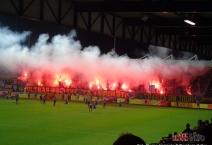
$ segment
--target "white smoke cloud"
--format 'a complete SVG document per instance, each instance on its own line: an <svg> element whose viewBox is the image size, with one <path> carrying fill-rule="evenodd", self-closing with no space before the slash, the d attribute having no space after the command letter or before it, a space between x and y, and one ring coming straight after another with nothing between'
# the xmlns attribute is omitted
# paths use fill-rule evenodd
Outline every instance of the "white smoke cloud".
<svg viewBox="0 0 212 145"><path fill-rule="evenodd" d="M34 78L41 78L42 74L61 75L71 77L78 73L84 74L85 78L90 82L97 78L101 83L110 82L121 82L126 83L129 85L138 85L142 83L148 84L152 80L158 80L158 76L170 78L175 78L183 81L182 74L187 73L189 71L189 65L185 64L177 64L169 65L160 58L156 57L151 57L151 58L142 60L138 59L130 59L127 55L121 56L117 55L114 50L106 54L101 54L100 49L96 46L90 46L83 49L79 41L75 40L76 31L72 30L68 35L61 35L59 34L55 36L49 41L50 38L48 34L41 34L35 44L30 48L21 44L26 41L30 33L28 31L20 33L12 31L4 27L0 27L0 66L14 72L33 72ZM150 53L159 56L163 58L167 56L168 50L163 48L157 49L154 46L150 46ZM203 70L202 66L194 69L196 75Z"/></svg>
<svg viewBox="0 0 212 145"><path fill-rule="evenodd" d="M154 56L154 55L163 59L166 57L167 57L167 55L172 51L170 49L163 47L161 47L150 45L148 49L149 50L149 54L152 56Z"/></svg>
<svg viewBox="0 0 212 145"><path fill-rule="evenodd" d="M30 33L31 32L27 31L22 33L14 32L8 29L8 27L0 27L0 39L1 37L0 44L0 48L7 48L12 46L13 45L18 44L25 41L27 37Z"/></svg>

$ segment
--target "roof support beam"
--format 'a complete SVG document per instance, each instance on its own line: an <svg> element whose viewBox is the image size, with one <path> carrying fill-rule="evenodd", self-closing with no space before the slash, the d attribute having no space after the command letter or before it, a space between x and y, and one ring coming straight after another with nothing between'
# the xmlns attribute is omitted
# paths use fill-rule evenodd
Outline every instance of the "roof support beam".
<svg viewBox="0 0 212 145"><path fill-rule="evenodd" d="M212 36L212 29L208 28L174 28L170 27L172 28L157 28L157 33L160 35L179 35L194 36Z"/></svg>
<svg viewBox="0 0 212 145"><path fill-rule="evenodd" d="M195 26L191 25L188 24L184 22L184 19L180 18L176 18L162 19L159 21L151 19L146 20L148 21L143 21L139 18L127 18L129 19L124 19L125 26L126 25L131 26L135 25L133 26L144 26L161 27L196 27L194 28L201 27L212 27L212 20L211 18L197 19L192 19L196 24Z"/></svg>
<svg viewBox="0 0 212 145"><path fill-rule="evenodd" d="M206 12L211 11L211 9L212 1L182 1L162 2L158 1L144 2L146 1L140 2L123 2L119 1L118 3L114 4L115 3L103 2L77 2L76 5L77 11L82 12L90 12L88 11L95 12L141 12L145 13L154 12L188 12L193 13L202 12Z"/></svg>

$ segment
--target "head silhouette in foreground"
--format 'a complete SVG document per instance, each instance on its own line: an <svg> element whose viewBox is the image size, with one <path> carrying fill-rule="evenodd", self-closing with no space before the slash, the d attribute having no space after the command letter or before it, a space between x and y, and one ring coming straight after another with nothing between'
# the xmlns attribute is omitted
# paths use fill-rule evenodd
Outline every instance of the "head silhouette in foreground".
<svg viewBox="0 0 212 145"><path fill-rule="evenodd" d="M127 134L123 134L112 144L115 145L139 145L137 144L141 145L145 145L146 144L144 140L139 137L134 135L130 133L125 133Z"/></svg>

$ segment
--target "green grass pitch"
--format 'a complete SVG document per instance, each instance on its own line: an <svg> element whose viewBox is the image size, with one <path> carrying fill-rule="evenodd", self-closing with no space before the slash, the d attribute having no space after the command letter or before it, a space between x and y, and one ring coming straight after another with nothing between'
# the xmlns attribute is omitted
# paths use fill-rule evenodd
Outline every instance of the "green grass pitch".
<svg viewBox="0 0 212 145"><path fill-rule="evenodd" d="M53 100L47 100L46 104L40 104L39 99L20 99L18 105L12 102L11 98L7 103L5 98L0 98L0 144L3 145L85 145L112 145L121 133L132 133L144 139L146 143L152 143L159 142L162 136L167 136L168 133L181 132L185 129L185 124L190 122L192 129L196 124L198 119L206 120L207 118L209 121L212 116L212 111L209 110L181 108L161 107L151 106L131 105L123 104L123 108L119 109L118 104L107 104L105 110L100 102L95 112L89 112L87 106L82 102L70 102L66 106L63 101L57 101L56 106L53 107Z"/></svg>

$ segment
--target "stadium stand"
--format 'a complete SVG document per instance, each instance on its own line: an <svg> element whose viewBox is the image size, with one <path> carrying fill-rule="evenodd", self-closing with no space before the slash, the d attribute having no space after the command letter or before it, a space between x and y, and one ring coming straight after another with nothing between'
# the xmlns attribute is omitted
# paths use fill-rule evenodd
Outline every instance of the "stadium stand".
<svg viewBox="0 0 212 145"><path fill-rule="evenodd" d="M197 124L193 129L190 129L190 125L188 122L186 125L186 129L182 131L183 132L178 134L174 133L173 136L170 132L167 137L162 137L160 141L157 143L152 143L152 145L166 144L198 144L211 145L212 143L212 123L210 123L210 125L208 120L203 121L198 119Z"/></svg>

